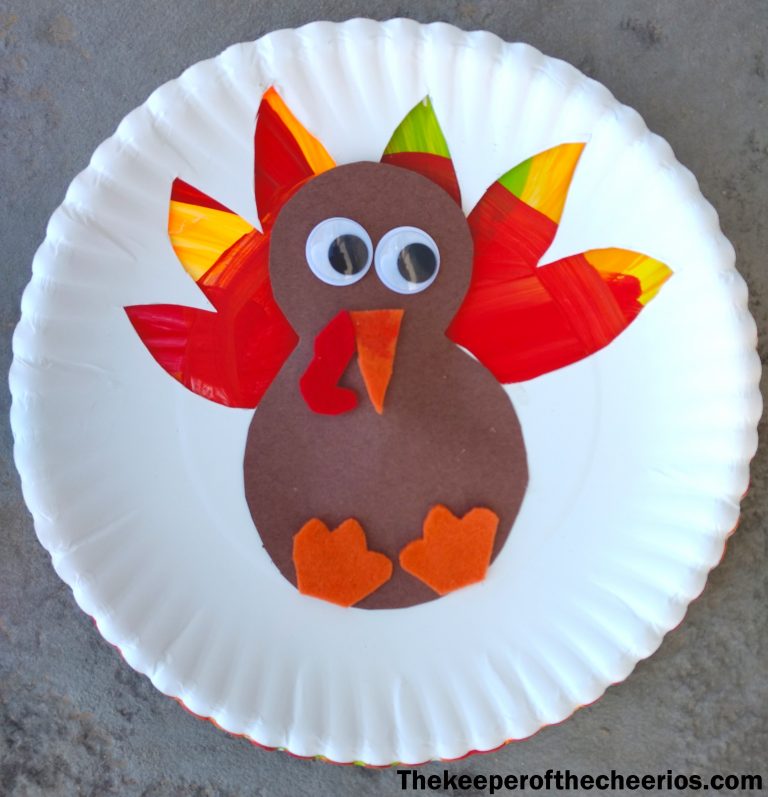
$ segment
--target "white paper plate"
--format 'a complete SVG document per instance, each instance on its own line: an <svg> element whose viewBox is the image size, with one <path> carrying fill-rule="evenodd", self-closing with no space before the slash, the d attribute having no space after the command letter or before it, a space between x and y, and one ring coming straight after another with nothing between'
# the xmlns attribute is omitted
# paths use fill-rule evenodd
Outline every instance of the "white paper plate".
<svg viewBox="0 0 768 797"><path fill-rule="evenodd" d="M466 33L447 25L355 20L341 24L318 23L235 46L161 87L101 145L53 215L22 302L11 373L16 461L38 536L82 609L96 619L101 634L162 691L231 732L301 755L377 765L455 757L526 737L593 701L657 648L701 590L738 518L761 409L754 327L731 247L692 176L635 113L577 70L524 44L507 44L489 33ZM241 455L252 412L211 404L177 385L148 356L122 311L125 305L162 302L207 307L201 294L177 263L166 232L169 184L178 175L257 224L252 189L253 123L261 95L272 84L339 163L378 159L393 129L428 92L451 148L467 212L489 184L512 165L563 141L589 141L574 179L560 230L544 262L589 249L614 246L645 252L669 265L675 275L637 321L608 347L572 366L508 388L525 433L530 469L530 488L508 541L483 583L409 610L351 611L303 596L279 575L259 542L243 494Z"/></svg>

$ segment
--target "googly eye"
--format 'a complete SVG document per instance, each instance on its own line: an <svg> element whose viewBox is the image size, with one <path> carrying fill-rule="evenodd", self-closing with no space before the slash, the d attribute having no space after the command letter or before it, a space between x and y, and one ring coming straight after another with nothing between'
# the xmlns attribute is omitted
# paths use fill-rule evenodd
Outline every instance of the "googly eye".
<svg viewBox="0 0 768 797"><path fill-rule="evenodd" d="M350 285L358 281L367 273L372 261L373 246L370 237L363 227L355 221L341 217L332 217L317 224L308 237L306 245L306 258L312 272L325 283L336 286Z"/></svg>
<svg viewBox="0 0 768 797"><path fill-rule="evenodd" d="M424 231L414 227L398 227L385 234L377 245L375 253L375 264L377 273L382 282L391 290L401 294L409 294L421 292L430 286L436 278L439 270L440 256L438 248L434 240Z"/></svg>

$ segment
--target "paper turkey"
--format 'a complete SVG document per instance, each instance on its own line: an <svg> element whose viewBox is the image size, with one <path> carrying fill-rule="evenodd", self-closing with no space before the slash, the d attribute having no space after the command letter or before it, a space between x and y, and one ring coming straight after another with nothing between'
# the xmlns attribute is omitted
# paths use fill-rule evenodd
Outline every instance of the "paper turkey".
<svg viewBox="0 0 768 797"><path fill-rule="evenodd" d="M362 162L336 166L320 142L304 128L272 88L259 106L255 132L255 196L262 232L213 199L178 178L171 187L169 235L181 263L216 311L173 305L127 306L128 318L156 361L185 387L207 399L230 407L256 408L245 445L243 490L264 547L281 573L305 595L343 605L371 609L413 606L481 581L513 528L528 482L526 447L514 407L501 385L531 379L596 353L626 328L672 274L665 265L645 255L614 248L591 251L537 267L556 232L583 143L565 143L530 158L499 177L466 218L448 147L428 98L414 107L395 131L379 163Z"/></svg>

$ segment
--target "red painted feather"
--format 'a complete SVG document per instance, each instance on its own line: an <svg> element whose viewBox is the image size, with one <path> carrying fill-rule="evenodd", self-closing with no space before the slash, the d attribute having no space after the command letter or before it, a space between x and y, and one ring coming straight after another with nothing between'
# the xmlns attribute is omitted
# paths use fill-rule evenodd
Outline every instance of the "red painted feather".
<svg viewBox="0 0 768 797"><path fill-rule="evenodd" d="M537 264L551 243L557 230L557 224L516 197L497 182L489 188L468 219L475 244L475 255L471 285L463 305L447 331L450 338L473 353L503 383L523 381L568 365L593 353L614 339L633 319L642 307L638 300L642 290L639 280L629 275L600 273L581 254L538 268Z"/></svg>
<svg viewBox="0 0 768 797"><path fill-rule="evenodd" d="M314 175L298 143L291 135L283 121L273 108L266 100L262 100L258 113L254 141L255 162L254 169L254 180L257 209L262 222L276 215L277 210L284 204L286 191L304 182Z"/></svg>
<svg viewBox="0 0 768 797"><path fill-rule="evenodd" d="M380 162L403 168L420 173L447 191L457 204L461 205L460 189L451 158L424 152L398 152L383 155Z"/></svg>
<svg viewBox="0 0 768 797"><path fill-rule="evenodd" d="M172 305L144 305L125 308L131 322L152 355L164 369L192 391L226 406L252 408L256 406L298 341L297 337L274 300L268 274L268 237L254 230L234 243L196 283L215 308L216 312Z"/></svg>
<svg viewBox="0 0 768 797"><path fill-rule="evenodd" d="M171 200L227 212L232 212L225 206L188 183L177 177L172 184L171 196Z"/></svg>

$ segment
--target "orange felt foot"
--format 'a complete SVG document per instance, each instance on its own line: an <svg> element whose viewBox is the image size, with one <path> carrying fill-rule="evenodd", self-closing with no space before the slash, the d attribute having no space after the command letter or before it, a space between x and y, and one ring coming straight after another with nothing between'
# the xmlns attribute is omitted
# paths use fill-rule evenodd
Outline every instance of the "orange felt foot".
<svg viewBox="0 0 768 797"><path fill-rule="evenodd" d="M351 606L364 598L390 579L393 569L392 562L383 554L368 550L364 530L356 519L348 519L332 532L320 519L313 518L307 522L294 537L293 548L293 560L296 572L298 589L303 594L322 599L343 606Z"/></svg>
<svg viewBox="0 0 768 797"><path fill-rule="evenodd" d="M489 565L499 518L494 512L485 508L474 508L460 519L443 505L437 505L429 511L423 527L423 537L408 544L400 552L399 560L402 568L426 584L439 594L443 595L484 579Z"/></svg>

